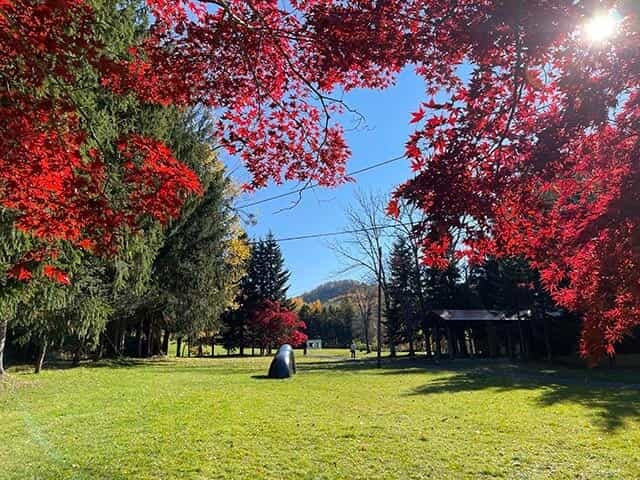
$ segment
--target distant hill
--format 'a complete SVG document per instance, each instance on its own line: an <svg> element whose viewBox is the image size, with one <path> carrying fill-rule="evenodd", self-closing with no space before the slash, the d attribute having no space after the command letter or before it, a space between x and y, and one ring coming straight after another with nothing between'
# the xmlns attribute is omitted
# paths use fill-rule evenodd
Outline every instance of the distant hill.
<svg viewBox="0 0 640 480"><path fill-rule="evenodd" d="M301 297L307 304L318 300L322 303L326 303L349 294L356 288L365 284L361 282L353 280L340 280L324 283L322 284L312 290L301 295Z"/></svg>

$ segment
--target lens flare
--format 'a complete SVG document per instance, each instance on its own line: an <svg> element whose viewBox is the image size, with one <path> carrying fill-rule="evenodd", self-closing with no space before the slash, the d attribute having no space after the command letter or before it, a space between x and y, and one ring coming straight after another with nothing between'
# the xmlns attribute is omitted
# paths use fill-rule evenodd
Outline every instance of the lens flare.
<svg viewBox="0 0 640 480"><path fill-rule="evenodd" d="M593 44L601 44L612 38L616 34L618 23L613 12L603 12L595 15L585 23L582 30L586 40Z"/></svg>

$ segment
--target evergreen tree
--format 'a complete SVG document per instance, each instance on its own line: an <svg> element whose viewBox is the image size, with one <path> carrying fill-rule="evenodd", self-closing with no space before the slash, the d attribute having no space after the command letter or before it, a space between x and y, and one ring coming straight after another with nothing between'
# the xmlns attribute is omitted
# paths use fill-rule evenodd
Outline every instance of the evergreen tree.
<svg viewBox="0 0 640 480"><path fill-rule="evenodd" d="M528 287L535 281L535 274L524 259L513 257L506 258L489 258L482 264L474 267L471 271L468 283L476 293L483 308L491 310L504 310L511 313L530 307L532 293Z"/></svg>
<svg viewBox="0 0 640 480"><path fill-rule="evenodd" d="M283 256L280 247L270 232L266 239L253 242L250 257L248 261L246 274L241 281L237 302L239 306L238 311L225 315L224 319L223 336L225 345L232 348L239 347L242 356L246 347L256 345L258 341L257 334L250 328L255 312L263 309L265 302L277 302L283 309L291 310L293 306L287 298L288 282L290 274L285 268Z"/></svg>
<svg viewBox="0 0 640 480"><path fill-rule="evenodd" d="M551 360L553 352L569 354L575 353L579 332L579 320L565 311L562 324L553 326L550 314L560 309L548 293L542 286L538 272L530 267L527 261L518 257L506 257L496 258L492 257L487 259L484 263L473 267L466 286L476 299L474 308L485 308L491 310L502 310L512 315L527 311L530 320L526 325L535 352L543 352L547 360ZM518 334L522 333L522 325L518 323Z"/></svg>
<svg viewBox="0 0 640 480"><path fill-rule="evenodd" d="M31 276L23 266L30 268L39 263L37 256L49 253L36 238L26 236L15 228L17 218L14 213L2 209L0 216L0 263L2 290L0 309L6 328L0 328L0 333L6 330L14 330L14 338L22 345L29 343L38 351L35 371L40 371L48 345L54 342L58 345L68 338L75 344L95 343L112 309L110 304L113 282L118 276L114 274L122 263L134 264L138 261L128 243L140 243L136 233L123 231L103 232L107 236L119 239L122 249L116 258L98 257L89 249L82 250L66 242L59 242L54 255ZM119 97L101 86L99 77L89 66L80 62L76 73L83 81L83 88L69 93L82 112L81 123L91 125L88 147L100 148L103 152L109 178L108 193L116 201L128 194L124 186L121 168L122 160L114 148L104 150L103 146L115 146L119 138L139 128L152 137L161 138L166 119L177 114L175 110L140 104L133 98ZM92 4L96 16L100 21L96 23L97 32L104 44L102 49L112 55L125 54L128 46L138 41L147 31L147 18L135 1L95 0ZM17 282L9 277L7 269L11 265L18 268ZM150 220L143 228L159 229L157 223Z"/></svg>
<svg viewBox="0 0 640 480"><path fill-rule="evenodd" d="M459 304L459 293L461 278L460 272L456 264L452 262L446 269L426 268L425 283L428 304L431 309L436 309L457 308Z"/></svg>
<svg viewBox="0 0 640 480"><path fill-rule="evenodd" d="M165 328L182 337L194 338L202 335L212 342L219 327L219 321L224 311L233 305L241 277L244 273L245 261L249 254L249 249L238 224L237 218L230 208L229 182L224 176L224 171L219 161L211 161L210 170L202 174L202 182L206 189L205 194L191 203L185 210L179 221L168 230L163 244L154 260L153 269L155 296L151 296L151 303L163 311L165 320Z"/></svg>
<svg viewBox="0 0 640 480"><path fill-rule="evenodd" d="M341 342L344 347L348 346L354 339L354 326L357 318L355 309L352 303L346 299L343 299L339 305L341 321L343 326Z"/></svg>
<svg viewBox="0 0 640 480"><path fill-rule="evenodd" d="M392 356L395 355L396 345L405 341L409 343L410 355L415 355L415 342L419 320L418 289L421 288L415 266L410 246L404 236L399 236L394 243L389 261L390 279L388 287L389 303L385 324L386 330L386 340L390 347Z"/></svg>
<svg viewBox="0 0 640 480"><path fill-rule="evenodd" d="M288 284L290 273L285 269L284 260L280 247L270 232L265 239L256 243L254 247L249 265L244 288L247 295L248 303L260 303L266 301L279 302L282 304L288 304L287 296Z"/></svg>
<svg viewBox="0 0 640 480"><path fill-rule="evenodd" d="M3 355L5 331L10 331L13 338L28 349L37 350L36 370L40 369L48 347L54 345L77 360L86 352L97 349L98 354L106 344L114 354L131 353L130 333L135 333L138 354L153 354L167 349L169 331L191 336L203 330L215 331L220 313L232 303L248 250L235 216L229 207L233 194L221 164L212 153L209 141L212 126L207 116L200 112L144 104L131 97L121 97L102 87L100 81L90 69L79 68L86 84L84 89L70 93L83 112L82 121L91 125L90 147L116 146L118 139L134 131L166 143L178 159L197 173L204 192L202 196L188 199L180 217L167 226L152 218L145 219L136 232L123 231L103 232L118 239L119 247L116 255L82 250L62 241L53 260L41 266L33 279L13 278L6 272L27 260L24 255L42 248L36 239L26 236L15 229L15 215L3 208L0 213L0 359ZM127 47L146 36L148 17L137 1L95 0L93 4L98 20L96 26L109 54L127 54ZM122 159L117 151L101 148L109 170L109 193L115 201L130 194L122 181ZM160 327L165 329L165 348L160 348ZM46 279L46 275L63 281L55 283Z"/></svg>

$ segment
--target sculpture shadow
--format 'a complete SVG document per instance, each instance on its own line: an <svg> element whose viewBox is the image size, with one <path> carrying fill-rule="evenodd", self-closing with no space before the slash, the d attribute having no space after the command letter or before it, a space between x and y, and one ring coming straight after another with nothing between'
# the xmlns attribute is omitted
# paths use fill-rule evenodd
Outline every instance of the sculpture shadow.
<svg viewBox="0 0 640 480"><path fill-rule="evenodd" d="M408 395L427 395L491 390L499 393L517 390L539 390L540 394L536 398L535 402L544 407L565 403L576 403L592 411L595 425L607 432L612 432L623 427L627 420L640 420L640 385L621 381L596 379L587 374L568 371L553 374L531 368L516 369L476 368L458 372L451 376L436 378L421 386L412 390Z"/></svg>

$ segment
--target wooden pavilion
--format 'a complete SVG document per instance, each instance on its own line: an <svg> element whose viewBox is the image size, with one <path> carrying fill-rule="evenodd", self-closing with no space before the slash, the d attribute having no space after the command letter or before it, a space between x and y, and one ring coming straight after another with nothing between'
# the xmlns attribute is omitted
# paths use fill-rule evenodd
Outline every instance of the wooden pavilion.
<svg viewBox="0 0 640 480"><path fill-rule="evenodd" d="M452 357L466 356L470 357L479 356L490 357L507 356L511 357L524 356L530 351L529 336L531 317L531 311L508 312L496 310L470 309L447 309L430 311L429 318L430 323L440 330L442 352Z"/></svg>

